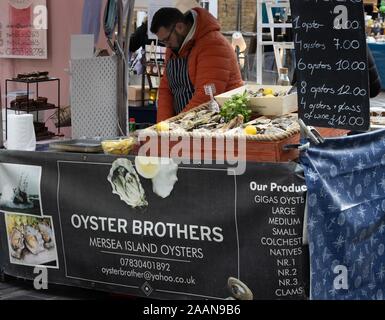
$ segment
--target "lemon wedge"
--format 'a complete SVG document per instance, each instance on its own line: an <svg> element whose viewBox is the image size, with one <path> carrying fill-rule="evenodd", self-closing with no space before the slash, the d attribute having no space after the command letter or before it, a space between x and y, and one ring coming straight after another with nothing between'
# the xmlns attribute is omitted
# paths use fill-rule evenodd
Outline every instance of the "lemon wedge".
<svg viewBox="0 0 385 320"><path fill-rule="evenodd" d="M274 95L273 89L269 88L265 88L263 93L265 96L270 95Z"/></svg>
<svg viewBox="0 0 385 320"><path fill-rule="evenodd" d="M137 156L135 159L135 164L137 172L144 178L147 179L152 179L157 176L160 170L161 165L160 163L160 159L155 157L147 157Z"/></svg>
<svg viewBox="0 0 385 320"><path fill-rule="evenodd" d="M247 126L244 130L244 133L247 135L256 135L257 133L257 128L251 125Z"/></svg>
<svg viewBox="0 0 385 320"><path fill-rule="evenodd" d="M157 131L160 132L164 132L169 131L169 125L168 123L163 121L164 122L161 122L157 123L156 128Z"/></svg>

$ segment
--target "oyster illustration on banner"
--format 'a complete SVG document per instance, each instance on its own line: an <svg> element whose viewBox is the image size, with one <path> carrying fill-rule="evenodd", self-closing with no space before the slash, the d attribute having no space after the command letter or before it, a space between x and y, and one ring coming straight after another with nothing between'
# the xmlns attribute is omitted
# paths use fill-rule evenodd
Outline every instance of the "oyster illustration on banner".
<svg viewBox="0 0 385 320"><path fill-rule="evenodd" d="M135 166L138 173L144 178L148 179L152 179L153 187L153 192L163 199L169 197L173 189L175 184L178 180L177 176L178 166L172 159L166 158L149 157L137 156L135 160Z"/></svg>
<svg viewBox="0 0 385 320"><path fill-rule="evenodd" d="M178 169L178 165L171 159L165 158L160 159L160 169L158 174L152 179L153 185L153 192L159 196L164 199L170 196L170 195L173 190L175 185L178 180L177 173Z"/></svg>
<svg viewBox="0 0 385 320"><path fill-rule="evenodd" d="M42 252L45 251L44 242L43 238L39 231L34 228L34 227L27 225L25 228L24 234L25 240L25 244L27 248L32 254L37 255Z"/></svg>
<svg viewBox="0 0 385 320"><path fill-rule="evenodd" d="M157 176L160 170L160 159L156 157L149 157L137 156L135 159L135 166L137 171L143 178L148 179L152 179L156 176Z"/></svg>
<svg viewBox="0 0 385 320"><path fill-rule="evenodd" d="M237 278L230 277L228 280L228 288L232 294L232 297L227 298L226 300L253 300L253 294L249 287Z"/></svg>
<svg viewBox="0 0 385 320"><path fill-rule="evenodd" d="M146 201L145 192L142 186L139 178L130 160L122 158L115 161L112 165L109 175L107 179L111 184L113 190L113 194L119 195L120 199L133 208L148 207L148 202Z"/></svg>

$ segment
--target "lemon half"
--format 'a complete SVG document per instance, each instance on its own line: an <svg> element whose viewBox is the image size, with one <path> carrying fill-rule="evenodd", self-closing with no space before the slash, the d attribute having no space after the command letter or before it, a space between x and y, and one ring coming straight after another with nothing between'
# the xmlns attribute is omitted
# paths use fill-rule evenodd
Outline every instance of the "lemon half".
<svg viewBox="0 0 385 320"><path fill-rule="evenodd" d="M165 132L170 130L168 122L163 122L165 121L157 123L156 128L157 131L160 132Z"/></svg>
<svg viewBox="0 0 385 320"><path fill-rule="evenodd" d="M160 170L160 159L155 157L147 157L137 156L135 159L135 164L137 172L144 178L147 179L152 179L157 176Z"/></svg>
<svg viewBox="0 0 385 320"><path fill-rule="evenodd" d="M265 88L263 93L265 96L269 95L273 95L274 93L273 89L271 88Z"/></svg>
<svg viewBox="0 0 385 320"><path fill-rule="evenodd" d="M244 129L244 133L247 135L256 135L257 133L257 128L255 126L249 125Z"/></svg>

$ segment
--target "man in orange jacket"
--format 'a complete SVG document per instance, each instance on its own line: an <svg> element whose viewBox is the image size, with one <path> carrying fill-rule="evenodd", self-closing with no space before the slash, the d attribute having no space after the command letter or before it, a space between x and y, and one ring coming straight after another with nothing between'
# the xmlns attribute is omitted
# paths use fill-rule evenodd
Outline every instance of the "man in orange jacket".
<svg viewBox="0 0 385 320"><path fill-rule="evenodd" d="M154 14L150 31L157 35L159 41L167 46L166 59L166 71L161 81L159 89L158 110L157 121L162 121L209 101L210 97L205 94L204 85L214 84L217 95L244 85L241 76L235 53L230 43L220 32L220 26L217 20L207 10L200 8L194 8L185 14L174 8L162 8Z"/></svg>

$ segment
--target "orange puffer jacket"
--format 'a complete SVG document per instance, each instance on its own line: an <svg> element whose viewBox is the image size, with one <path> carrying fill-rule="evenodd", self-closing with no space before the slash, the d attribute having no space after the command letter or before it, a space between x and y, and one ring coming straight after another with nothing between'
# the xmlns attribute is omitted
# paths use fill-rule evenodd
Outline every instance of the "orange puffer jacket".
<svg viewBox="0 0 385 320"><path fill-rule="evenodd" d="M241 76L235 53L230 43L220 32L220 26L218 22L207 10L200 8L193 9L197 14L196 19L196 29L195 34L192 39L184 46L179 54L179 58L188 56L188 66L190 79L195 89L195 93L183 112L209 101L211 99L205 94L204 87L207 84L214 84L216 89L216 94L220 94L244 85ZM157 118L158 122L169 118L175 116L173 104L173 96L170 90L166 71L159 86L158 113ZM166 62L170 59L176 57L172 50L167 49L166 56Z"/></svg>

